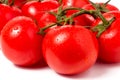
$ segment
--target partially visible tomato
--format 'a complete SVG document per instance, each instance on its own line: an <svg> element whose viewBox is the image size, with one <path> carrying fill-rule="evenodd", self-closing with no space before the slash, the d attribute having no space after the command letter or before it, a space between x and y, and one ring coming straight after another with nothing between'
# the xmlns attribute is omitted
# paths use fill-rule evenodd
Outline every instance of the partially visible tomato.
<svg viewBox="0 0 120 80"><path fill-rule="evenodd" d="M24 16L19 16L21 17L17 17L9 21L2 30L1 33L1 48L3 52L4 55L13 63L20 66L30 66L34 64L35 64L41 60L42 60L42 50L41 52L42 38L43 40L42 36L37 34L39 29L35 23L32 19Z"/></svg>
<svg viewBox="0 0 120 80"><path fill-rule="evenodd" d="M84 21L81 20L81 21L78 21L85 24L85 23L88 23L89 26L91 26L95 20L95 18L92 16L87 14L85 15L85 14L82 16ZM106 9L103 10L108 10L108 11L119 11L119 9L113 5L111 4L108 4L105 6ZM85 9L85 10L95 10L95 8L92 6L92 4L87 4L87 5L83 6L83 9ZM103 5L104 3L96 3L97 4ZM103 11L100 12L105 13ZM84 23L84 22L86 22ZM78 20L79 20L79 19Z"/></svg>
<svg viewBox="0 0 120 80"><path fill-rule="evenodd" d="M114 17L116 18L114 19L119 19L120 17L120 11L111 11L106 13L105 13L102 15L106 18L105 19L109 21L110 20ZM93 22L92 27L93 27L99 24L102 24L103 23L101 19L99 18L98 18Z"/></svg>
<svg viewBox="0 0 120 80"><path fill-rule="evenodd" d="M22 13L26 16L33 17L39 12L39 8L41 7L39 7L41 3L37 1L31 1L29 2L28 2L22 6L24 7L20 8L22 9Z"/></svg>
<svg viewBox="0 0 120 80"><path fill-rule="evenodd" d="M28 16L34 18L36 14L40 12L41 11L48 11L56 9L59 7L59 3L57 1L51 0L53 1L47 0L45 1L40 2L36 1L32 1L28 2L24 5L23 4L22 11L25 16Z"/></svg>
<svg viewBox="0 0 120 80"><path fill-rule="evenodd" d="M98 53L98 45L96 37L94 36L92 32L82 26L78 26L76 25L74 26L70 25L66 25L64 26L60 26L48 31L45 36L43 42L42 46L43 52L44 57L50 68L51 68L57 72L61 74L66 74L70 75L79 73L85 71L91 67L96 61Z"/></svg>
<svg viewBox="0 0 120 80"><path fill-rule="evenodd" d="M115 6L111 4L108 4L105 6L104 7L110 11L119 11L119 9ZM83 9L88 10L94 10L95 9L92 4L88 4L84 6L83 5ZM99 4L103 7L104 3L97 3L95 4Z"/></svg>
<svg viewBox="0 0 120 80"><path fill-rule="evenodd" d="M73 21L74 19L74 24L76 25L87 26L91 26L91 25L95 20L96 19L92 16L85 14L81 14L83 15L80 15L74 18ZM68 17L77 12L79 11L76 10L71 10L67 11L67 14L66 14Z"/></svg>
<svg viewBox="0 0 120 80"><path fill-rule="evenodd" d="M111 18L115 17L115 21L111 24L107 30L102 33L98 39L100 48L99 53L99 60L107 63L119 63L120 61L120 40L119 42L120 38L120 12L118 11L113 11L109 12L102 15L108 20L113 19ZM97 19L93 25L94 26L95 26L102 23L103 22L99 19Z"/></svg>
<svg viewBox="0 0 120 80"><path fill-rule="evenodd" d="M17 16L23 15L22 14L21 10L15 7L11 7L5 4L0 4L0 20L1 18L0 23L0 32L4 26L8 21Z"/></svg>
<svg viewBox="0 0 120 80"><path fill-rule="evenodd" d="M55 22L57 21L55 16L46 11L42 11L38 13L35 17L36 20L39 27L42 28L53 23L57 23Z"/></svg>
<svg viewBox="0 0 120 80"><path fill-rule="evenodd" d="M62 0L62 2L63 6L68 7L77 7L82 8L84 5L89 4L89 0Z"/></svg>

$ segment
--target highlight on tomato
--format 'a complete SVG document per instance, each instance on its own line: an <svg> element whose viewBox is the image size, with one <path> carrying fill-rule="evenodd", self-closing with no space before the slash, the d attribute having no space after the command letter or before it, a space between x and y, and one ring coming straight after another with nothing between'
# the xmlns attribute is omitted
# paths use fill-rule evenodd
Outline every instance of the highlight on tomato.
<svg viewBox="0 0 120 80"><path fill-rule="evenodd" d="M43 40L42 48L43 52L43 55L46 61L50 68L51 68L58 73L63 74L71 75L73 74L77 74L87 70L94 64L95 64L97 58L98 52L98 45L96 37L95 37L91 31L87 29L82 26L80 26L74 25L76 26L68 25L64 25L66 26L61 26L55 27L52 31L52 29L47 32Z"/></svg>
<svg viewBox="0 0 120 80"><path fill-rule="evenodd" d="M43 37L42 36L37 34L39 30L39 28L31 18L23 16L18 16L20 17L16 17L8 22L4 27L1 32L1 48L3 53L6 57L6 58L10 60L13 64L21 66L31 66L37 63L42 60L42 49L41 51L42 41Z"/></svg>

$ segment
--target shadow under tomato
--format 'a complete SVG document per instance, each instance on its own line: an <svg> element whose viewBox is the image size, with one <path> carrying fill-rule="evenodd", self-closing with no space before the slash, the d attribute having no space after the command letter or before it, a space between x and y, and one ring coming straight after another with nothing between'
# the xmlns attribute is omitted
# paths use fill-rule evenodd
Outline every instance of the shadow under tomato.
<svg viewBox="0 0 120 80"><path fill-rule="evenodd" d="M31 70L40 69L47 68L48 66L46 62L45 61L41 61L31 66L24 66L14 65L17 67L23 69L27 69Z"/></svg>
<svg viewBox="0 0 120 80"><path fill-rule="evenodd" d="M79 74L71 75L64 75L60 74L61 76L71 79L71 78L74 79L88 79L99 78L104 75L110 72L109 71L109 70L118 66L120 66L119 62L118 64L116 63L112 64L114 63L110 64L100 62L96 62L96 64L91 67L91 68L86 71Z"/></svg>

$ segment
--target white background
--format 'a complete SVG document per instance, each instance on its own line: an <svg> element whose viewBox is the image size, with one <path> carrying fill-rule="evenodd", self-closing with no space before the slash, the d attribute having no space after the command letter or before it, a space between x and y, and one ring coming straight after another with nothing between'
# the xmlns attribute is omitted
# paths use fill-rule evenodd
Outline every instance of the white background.
<svg viewBox="0 0 120 80"><path fill-rule="evenodd" d="M55 79L60 80L120 80L120 64L107 64L97 63L87 71L83 73L77 75L71 76L67 76L58 74L52 70L47 66L38 66L31 68L25 68L19 67L14 65L5 58L0 49L0 80L57 80ZM112 0L110 3L116 6L120 9L120 4L119 0ZM103 0L93 0L91 1L98 2L103 2ZM108 0L104 0L104 2L106 1Z"/></svg>

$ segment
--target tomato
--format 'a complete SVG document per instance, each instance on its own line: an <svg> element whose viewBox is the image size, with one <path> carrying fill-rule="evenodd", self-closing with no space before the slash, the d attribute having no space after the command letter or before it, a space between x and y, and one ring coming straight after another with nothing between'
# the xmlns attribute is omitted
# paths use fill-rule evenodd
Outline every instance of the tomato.
<svg viewBox="0 0 120 80"><path fill-rule="evenodd" d="M84 5L89 4L89 0L62 0L63 6L69 7L69 6L82 8Z"/></svg>
<svg viewBox="0 0 120 80"><path fill-rule="evenodd" d="M46 26L56 22L57 21L55 16L49 13L49 12L44 11L42 12L38 12L40 13L36 14L35 18L39 27L42 28Z"/></svg>
<svg viewBox="0 0 120 80"><path fill-rule="evenodd" d="M83 19L82 17L83 20L82 22L82 20L78 22L84 23L82 25L87 25L85 24L86 22L87 24L88 25L91 26L95 20L96 19L92 16L87 14L85 15L86 14L82 15ZM109 10L110 11L119 11L119 9L113 5L109 4L107 4L105 8ZM82 8L86 10L94 10L95 8L91 5L93 4L88 4L82 7ZM98 4L103 5L105 3L95 3ZM101 11L101 12L105 13L102 11ZM80 19L79 17L78 21ZM83 21L85 21L85 23L84 22Z"/></svg>
<svg viewBox="0 0 120 80"><path fill-rule="evenodd" d="M109 12L103 14L103 15L107 21L108 20L109 20L113 18L114 17L117 19L119 19L120 15L120 11L111 11ZM102 22L100 18L98 18L93 22L92 27L93 27L99 24L102 24Z"/></svg>
<svg viewBox="0 0 120 80"><path fill-rule="evenodd" d="M40 12L41 11L49 11L55 9L57 9L59 6L58 2L53 0L54 1L47 0L49 1L45 0L47 1L37 2L39 1L33 1L27 2L24 6L23 4L22 11L25 16L28 16L34 18L36 14Z"/></svg>
<svg viewBox="0 0 120 80"><path fill-rule="evenodd" d="M112 12L105 13L104 16L107 20L109 20L114 16L116 18L114 22L110 25L108 29L102 33L98 39L100 48L99 53L99 60L103 62L110 63L116 63L120 62L120 41L119 43L120 35L120 12L118 11L110 11ZM94 26L102 23L100 19L97 19L95 23L93 24Z"/></svg>
<svg viewBox="0 0 120 80"><path fill-rule="evenodd" d="M87 26L91 26L91 25L95 20L96 19L92 16L85 14L81 14L83 15L80 15L74 18L73 21L74 19L74 24L76 25ZM67 14L66 14L68 17L77 12L79 11L76 10L71 10L67 11Z"/></svg>
<svg viewBox="0 0 120 80"><path fill-rule="evenodd" d="M8 21L17 16L22 15L21 10L15 7L11 7L7 5L3 4L0 4L0 20L1 18L0 23L0 32L4 26Z"/></svg>
<svg viewBox="0 0 120 80"><path fill-rule="evenodd" d="M69 74L67 75L76 74L85 71L93 65L96 61L98 53L98 45L96 38L93 34L92 32L85 28L84 27L75 25L76 26L70 25L67 25L63 26L59 26L53 29L48 31L45 36L43 40L42 48L43 52L43 55L47 63L50 67L51 68L57 72L61 74ZM89 41L89 45L88 43Z"/></svg>
<svg viewBox="0 0 120 80"><path fill-rule="evenodd" d="M38 13L40 6L39 8L40 2L36 1L31 1L29 2L28 2L22 6L24 7L20 8L22 9L22 13L26 16L33 17L37 14L35 13Z"/></svg>
<svg viewBox="0 0 120 80"><path fill-rule="evenodd" d="M24 16L20 16L18 17L17 17L9 21L5 26L1 32L1 47L4 54L11 62L17 65L22 66L30 66L37 63L38 62L42 59L42 52L41 50L42 38L43 40L42 36L37 34L39 29L36 25L34 21L30 18Z"/></svg>
<svg viewBox="0 0 120 80"><path fill-rule="evenodd" d="M110 11L119 11L119 9L115 6L111 4L108 4L104 7ZM91 5L93 4L88 4L84 6L83 5L83 9L88 10L94 10L95 8ZM105 4L103 3L97 3L95 4L100 4L101 6Z"/></svg>

